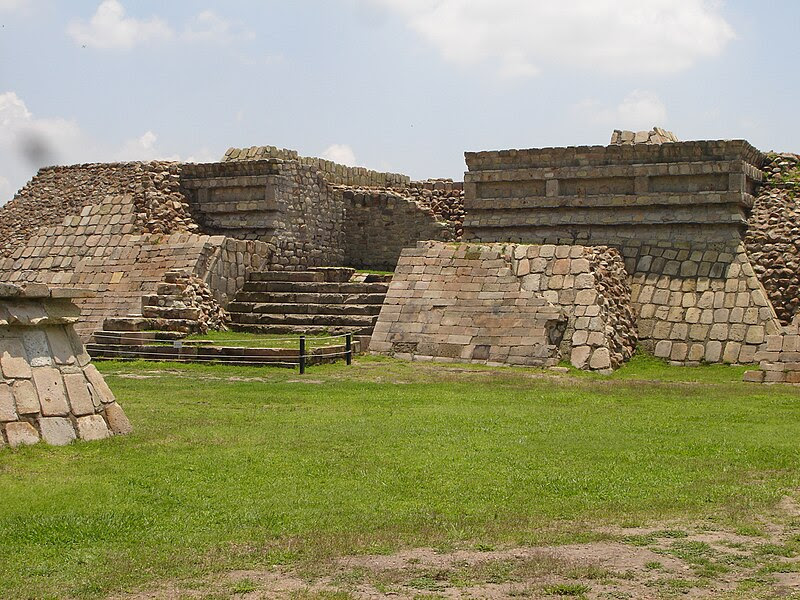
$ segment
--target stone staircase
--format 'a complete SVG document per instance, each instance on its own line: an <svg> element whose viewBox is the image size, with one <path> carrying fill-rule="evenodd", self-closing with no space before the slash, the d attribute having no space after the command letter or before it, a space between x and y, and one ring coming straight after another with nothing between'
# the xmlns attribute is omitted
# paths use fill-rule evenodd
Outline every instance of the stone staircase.
<svg viewBox="0 0 800 600"><path fill-rule="evenodd" d="M321 333L371 335L389 285L390 276L374 275L355 275L352 268L313 268L306 271L275 271L253 272L228 307L232 328L241 331L277 334L317 334Z"/></svg>

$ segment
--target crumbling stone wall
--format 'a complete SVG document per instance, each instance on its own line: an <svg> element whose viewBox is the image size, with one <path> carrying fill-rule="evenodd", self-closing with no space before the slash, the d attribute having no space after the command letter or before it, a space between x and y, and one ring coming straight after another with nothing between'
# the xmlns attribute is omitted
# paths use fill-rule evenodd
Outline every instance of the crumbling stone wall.
<svg viewBox="0 0 800 600"><path fill-rule="evenodd" d="M52 288L41 285L18 286L0 283L0 447L7 445L15 447L37 443L41 440L52 445L65 445L76 439L97 440L117 434L128 434L132 429L128 419L101 375L90 363L90 359L73 327L79 318L79 311L70 299L84 295L80 290Z"/></svg>
<svg viewBox="0 0 800 600"><path fill-rule="evenodd" d="M797 314L800 307L800 206L797 202L797 193L800 188L800 157L793 154L767 154L762 168L765 174L764 184L755 200L748 222L747 232L744 239L748 255L757 276L763 285L781 323L787 326Z"/></svg>
<svg viewBox="0 0 800 600"><path fill-rule="evenodd" d="M640 341L645 348L678 364L696 364L700 362L751 362L765 335L776 333L780 325L743 247L742 236L760 177L761 153L742 140L727 141L685 142L501 151L466 154L469 171L465 178L465 240L602 245L618 248L628 272Z"/></svg>
<svg viewBox="0 0 800 600"><path fill-rule="evenodd" d="M322 174L325 179L331 184L361 187L376 187L381 188L408 187L410 180L408 176L400 174L379 172L361 167L353 167L340 164L325 159L314 157L302 157L294 150L265 146L258 147L254 146L249 148L228 148L222 160L223 162L246 161L276 159L283 161L298 163Z"/></svg>
<svg viewBox="0 0 800 600"><path fill-rule="evenodd" d="M131 195L106 196L100 203L85 206L79 215L65 217L60 225L42 228L23 246L17 248L8 258L0 258L0 280L14 283L33 282L59 286L74 286L95 291L94 297L77 300L85 315L80 327L83 335L100 326L105 318L139 312L142 295L153 292L169 270L181 270L191 272L211 285L217 301L224 306L243 283L247 273L270 262L274 248L266 243L254 241L230 241L222 236L209 236L187 232L166 234L142 233L137 220L136 208Z"/></svg>
<svg viewBox="0 0 800 600"><path fill-rule="evenodd" d="M17 248L24 244L42 227L60 225L66 216L80 214L83 208L101 203L108 196L130 195L136 217L135 226L146 232L195 231L197 227L188 212L185 200L178 187L180 164L154 161L147 162L85 164L42 168L0 211L0 256L8 256Z"/></svg>
<svg viewBox="0 0 800 600"><path fill-rule="evenodd" d="M621 257L612 249L548 245L454 244L423 242L403 251L372 337L370 351L415 359L463 360L496 363L549 366L568 358L576 367L606 371L618 366L632 354L637 341Z"/></svg>

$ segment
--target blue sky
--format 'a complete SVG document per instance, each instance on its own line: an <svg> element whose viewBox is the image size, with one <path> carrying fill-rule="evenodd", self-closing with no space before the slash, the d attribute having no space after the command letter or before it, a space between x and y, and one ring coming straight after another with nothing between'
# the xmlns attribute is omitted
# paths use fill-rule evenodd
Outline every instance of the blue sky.
<svg viewBox="0 0 800 600"><path fill-rule="evenodd" d="M0 203L8 199L42 164L163 158L201 161L218 159L228 147L272 144L371 168L408 173L416 178L463 176L463 151L472 150L608 143L613 128L646 129L657 124L675 132L680 139L744 138L763 150L800 150L800 121L794 116L798 90L796 37L800 27L800 2L789 0L767 2L684 0L299 0L292 1L0 0Z"/></svg>

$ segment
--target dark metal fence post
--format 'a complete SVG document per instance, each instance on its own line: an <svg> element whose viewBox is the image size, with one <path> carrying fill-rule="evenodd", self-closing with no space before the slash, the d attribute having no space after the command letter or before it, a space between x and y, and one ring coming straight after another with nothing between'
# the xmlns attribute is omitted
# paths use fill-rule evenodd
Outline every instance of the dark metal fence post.
<svg viewBox="0 0 800 600"><path fill-rule="evenodd" d="M345 353L346 359L346 364L351 366L352 362L352 334L347 332L346 337L346 343L345 347L346 355Z"/></svg>
<svg viewBox="0 0 800 600"><path fill-rule="evenodd" d="M305 373L306 361L305 354L306 356L306 339L304 335L301 335L299 345L299 369L301 375Z"/></svg>

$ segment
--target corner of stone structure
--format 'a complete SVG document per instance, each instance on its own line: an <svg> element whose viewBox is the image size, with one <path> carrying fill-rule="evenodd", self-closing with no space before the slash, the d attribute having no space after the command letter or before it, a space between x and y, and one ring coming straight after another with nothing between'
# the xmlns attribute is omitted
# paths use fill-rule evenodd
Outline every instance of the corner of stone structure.
<svg viewBox="0 0 800 600"><path fill-rule="evenodd" d="M43 442L58 446L68 444L77 439L91 441L132 432L131 424L101 374L93 365L74 327L81 317L72 300L92 296L91 291L51 287L40 284L15 285L4 283L0 285L0 446L18 447Z"/></svg>

